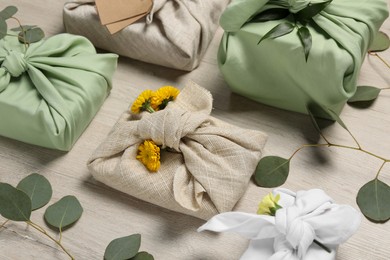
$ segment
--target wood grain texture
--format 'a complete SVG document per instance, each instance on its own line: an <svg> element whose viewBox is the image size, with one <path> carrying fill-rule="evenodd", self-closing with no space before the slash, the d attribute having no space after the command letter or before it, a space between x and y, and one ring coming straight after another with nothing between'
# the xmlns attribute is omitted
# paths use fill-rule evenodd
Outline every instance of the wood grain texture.
<svg viewBox="0 0 390 260"><path fill-rule="evenodd" d="M86 161L97 146L106 136L119 116L144 88L156 89L164 85L172 85L182 88L189 78L210 90L214 97L214 109L212 115L238 126L261 130L270 134L265 153L287 157L302 144L316 141L317 137L308 117L259 104L238 95L232 94L217 67L216 54L223 31L219 29L199 67L192 72L188 73L148 64L125 58L120 58L112 92L95 118L70 152L65 153L38 147L0 137L0 182L7 182L15 185L24 177L33 172L38 172L50 180L54 190L52 203L66 195L75 195L84 207L84 214L74 227L64 232L63 243L77 259L103 259L104 250L112 239L135 233L142 233L141 249L150 252L157 259L215 260L238 259L247 246L247 240L233 234L214 234L209 232L197 233L196 229L205 222L198 219L166 210L123 194L95 181L86 168ZM347 203L357 208L355 197L360 187L375 177L381 161L362 153L338 148L305 149L292 160L290 177L284 187L294 190L317 188L322 188L340 204ZM372 107L364 110L346 106L341 116L364 148L390 159L390 91L383 91ZM0 259L68 259L66 255L53 243L24 224L10 222L0 232ZM338 259L345 260L390 259L390 222L385 224L373 224L363 218L362 225L356 234L339 248ZM36 24L42 27L48 36L63 32L62 9L65 0L1 0L0 9L8 5L17 5L19 9L18 17L26 24ZM360 83L382 87L390 87L390 72L376 57L367 57L359 79ZM236 210L255 213L259 200L271 190L259 188L251 184L244 198L238 203ZM324 133L334 142L353 145L353 139L340 127L332 124ZM42 215L46 207L33 213L32 220L44 226ZM390 185L390 165L386 165L380 178ZM390 22L389 18L381 29L390 35ZM390 62L390 50L380 54Z"/></svg>

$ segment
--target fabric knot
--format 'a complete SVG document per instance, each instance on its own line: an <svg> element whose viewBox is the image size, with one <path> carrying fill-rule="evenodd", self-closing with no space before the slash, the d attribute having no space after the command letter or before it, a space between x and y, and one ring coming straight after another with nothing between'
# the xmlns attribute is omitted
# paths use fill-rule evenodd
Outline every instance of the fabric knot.
<svg viewBox="0 0 390 260"><path fill-rule="evenodd" d="M152 139L157 144L162 146L163 148L168 147L173 149L179 152L180 140L185 136L193 132L207 120L208 116L207 114L195 112L189 112L185 110L176 108L167 109L153 113L143 115L143 116L138 123L137 130L139 136L143 139Z"/></svg>
<svg viewBox="0 0 390 260"><path fill-rule="evenodd" d="M20 52L14 51L11 50L5 58L1 66L3 68L13 77L18 77L27 70L27 63L24 57L24 54Z"/></svg>
<svg viewBox="0 0 390 260"><path fill-rule="evenodd" d="M300 259L305 255L309 247L313 242L315 238L315 233L313 227L303 219L304 214L302 215L298 207L294 206L280 209L276 212L275 220L275 224L277 229L281 234L280 239L275 240L274 249L276 251L284 250L288 249L295 254Z"/></svg>

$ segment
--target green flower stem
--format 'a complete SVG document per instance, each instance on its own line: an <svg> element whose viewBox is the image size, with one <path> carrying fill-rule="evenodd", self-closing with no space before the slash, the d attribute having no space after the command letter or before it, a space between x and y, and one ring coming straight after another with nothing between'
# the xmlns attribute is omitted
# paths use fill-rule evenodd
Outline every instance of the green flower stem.
<svg viewBox="0 0 390 260"><path fill-rule="evenodd" d="M26 221L26 223L32 227L46 236L51 240L57 244L71 259L72 260L74 260L74 258L64 247L61 243L62 242L58 241L49 234L47 233L45 229L41 227L37 224L30 221Z"/></svg>
<svg viewBox="0 0 390 260"><path fill-rule="evenodd" d="M146 106L145 110L146 108L146 112L147 110L149 113L153 113L156 111L150 106Z"/></svg>
<svg viewBox="0 0 390 260"><path fill-rule="evenodd" d="M5 222L0 225L0 229L4 227L10 220L8 218Z"/></svg>
<svg viewBox="0 0 390 260"><path fill-rule="evenodd" d="M369 52L368 51L369 55L376 56L378 58L390 69L390 64L386 61L379 55L375 52Z"/></svg>

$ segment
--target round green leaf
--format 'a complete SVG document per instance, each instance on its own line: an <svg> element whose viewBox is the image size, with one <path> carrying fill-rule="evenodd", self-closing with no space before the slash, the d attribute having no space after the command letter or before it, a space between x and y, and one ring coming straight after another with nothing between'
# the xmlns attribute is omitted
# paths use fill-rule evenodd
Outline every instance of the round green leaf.
<svg viewBox="0 0 390 260"><path fill-rule="evenodd" d="M348 103L359 102L370 101L375 100L378 96L381 90L381 89L375 87L369 86L358 86L356 91L354 95L348 101Z"/></svg>
<svg viewBox="0 0 390 260"><path fill-rule="evenodd" d="M289 33L293 31L295 27L294 25L288 22L285 22L278 25L273 28L260 39L258 43L259 44L264 40L268 38L272 38L272 39L280 37Z"/></svg>
<svg viewBox="0 0 390 260"><path fill-rule="evenodd" d="M390 219L390 187L386 184L377 179L374 179L363 186L359 191L357 197L357 203L360 209L365 216L369 219L376 222L384 222Z"/></svg>
<svg viewBox="0 0 390 260"><path fill-rule="evenodd" d="M312 37L310 31L305 27L300 27L298 30L298 35L300 39L301 43L303 47L306 61L308 60L309 55L312 45Z"/></svg>
<svg viewBox="0 0 390 260"><path fill-rule="evenodd" d="M105 251L104 258L106 260L123 260L135 257L137 254L139 250L141 242L141 235L139 234L134 234L132 235L115 239L114 240L110 242Z"/></svg>
<svg viewBox="0 0 390 260"><path fill-rule="evenodd" d="M44 217L47 223L54 227L55 227L61 230L66 227L76 222L82 215L83 209L76 197L72 196L65 196L57 202L47 208Z"/></svg>
<svg viewBox="0 0 390 260"><path fill-rule="evenodd" d="M144 252L142 252L137 253L137 255L130 259L133 260L154 260L154 257L150 254L146 252L142 251Z"/></svg>
<svg viewBox="0 0 390 260"><path fill-rule="evenodd" d="M372 42L369 48L369 51L374 52L379 52L387 50L390 46L390 40L388 36L388 35L381 31L377 33Z"/></svg>
<svg viewBox="0 0 390 260"><path fill-rule="evenodd" d="M0 17L5 20L9 19L10 18L16 14L18 10L17 7L13 6L7 6L6 8L1 11L0 12Z"/></svg>
<svg viewBox="0 0 390 260"><path fill-rule="evenodd" d="M30 219L31 211L31 201L29 197L23 192L17 189L6 183L0 183L0 214L4 217L10 220L17 221L27 221Z"/></svg>
<svg viewBox="0 0 390 260"><path fill-rule="evenodd" d="M268 156L261 159L257 166L255 173L255 181L258 186L271 188L280 186L280 185L284 184L288 176L289 172L289 166L290 160L275 156Z"/></svg>
<svg viewBox="0 0 390 260"><path fill-rule="evenodd" d="M34 27L36 28L29 29L25 31L21 31L18 36L18 38L21 43L25 43L29 44L37 42L44 38L45 35L42 29L38 27Z"/></svg>
<svg viewBox="0 0 390 260"><path fill-rule="evenodd" d="M34 173L21 180L17 186L18 189L24 192L30 197L32 204L32 211L42 207L47 204L50 200L52 195L52 188L48 180L44 176Z"/></svg>

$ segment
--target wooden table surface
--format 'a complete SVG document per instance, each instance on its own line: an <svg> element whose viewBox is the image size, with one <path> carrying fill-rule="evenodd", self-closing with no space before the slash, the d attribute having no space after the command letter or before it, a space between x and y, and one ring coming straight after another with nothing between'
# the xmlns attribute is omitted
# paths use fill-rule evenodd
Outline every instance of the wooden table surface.
<svg viewBox="0 0 390 260"><path fill-rule="evenodd" d="M141 249L153 254L156 259L183 259L187 260L214 259L238 259L247 247L248 241L234 234L213 234L209 232L197 233L196 229L205 221L164 209L136 199L108 187L94 180L86 167L86 160L106 136L119 116L143 89L156 89L164 85L173 85L181 89L191 79L211 91L214 97L214 109L212 115L236 125L266 132L269 136L265 154L287 157L300 145L316 141L316 132L307 116L266 106L232 93L218 70L216 55L219 42L223 32L219 29L199 67L188 73L120 57L112 92L92 122L70 152L64 153L39 147L0 137L0 181L16 185L22 178L36 171L50 180L54 191L51 203L66 195L75 195L80 201L84 209L83 215L76 225L64 232L63 243L77 259L103 259L104 250L112 239L136 233L142 234ZM295 190L322 188L339 204L348 204L357 208L356 195L360 187L374 178L381 161L362 153L338 148L305 149L293 159L289 178L283 187ZM390 159L390 91L383 91L374 105L367 109L359 109L346 105L341 117L365 149ZM69 259L66 255L53 243L23 223L10 222L0 232L0 259ZM383 224L374 224L364 218L357 233L339 248L338 260L369 260L390 259L390 222ZM42 27L48 36L64 32L62 20L62 6L66 0L1 0L0 9L8 5L17 5L19 9L17 16L24 24L36 24ZM390 86L389 70L376 57L367 57L359 79L360 85L372 85L383 88ZM257 187L252 183L243 199L238 204L235 210L254 213L261 198L271 190ZM325 134L334 142L353 145L353 141L341 127L335 124L326 129ZM44 226L43 215L45 208L32 213L32 220ZM390 165L386 164L380 179L390 185ZM382 30L390 35L390 19L383 25ZM390 50L380 54L390 62ZM49 230L51 234L56 235L55 231ZM5 219L0 216L0 224Z"/></svg>

